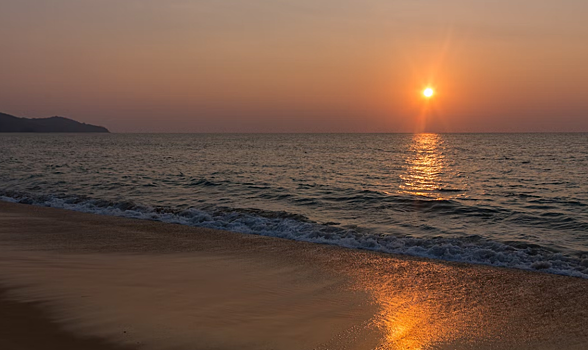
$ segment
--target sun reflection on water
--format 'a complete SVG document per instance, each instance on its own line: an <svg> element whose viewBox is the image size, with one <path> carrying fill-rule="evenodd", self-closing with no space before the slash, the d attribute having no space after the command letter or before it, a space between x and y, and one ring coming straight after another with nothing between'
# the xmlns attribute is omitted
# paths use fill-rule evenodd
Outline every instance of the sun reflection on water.
<svg viewBox="0 0 588 350"><path fill-rule="evenodd" d="M431 197L438 197L435 192L440 189L440 177L445 166L445 157L442 151L442 146L443 142L439 134L415 134L409 151L410 155L406 160L407 168L406 173L399 175L403 181L400 186L401 192L415 195Z"/></svg>
<svg viewBox="0 0 588 350"><path fill-rule="evenodd" d="M457 174L454 174L451 168L451 161L446 157L447 151L445 142L442 136L438 134L414 134L409 150L409 155L406 160L406 169L404 173L400 175L401 181L399 188L399 193L428 197L434 199L447 199L461 196L463 192L461 188L463 184L453 188L447 183L452 182L457 183Z"/></svg>

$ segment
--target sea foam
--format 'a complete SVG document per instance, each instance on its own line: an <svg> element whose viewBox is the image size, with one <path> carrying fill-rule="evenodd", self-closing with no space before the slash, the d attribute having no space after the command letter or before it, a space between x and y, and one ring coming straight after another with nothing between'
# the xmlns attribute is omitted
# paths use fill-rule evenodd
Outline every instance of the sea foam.
<svg viewBox="0 0 588 350"><path fill-rule="evenodd" d="M354 249L361 249L393 254L405 255L451 261L544 272L575 277L588 278L588 257L572 257L535 245L516 245L494 241L478 236L451 238L442 237L426 238L378 234L360 233L352 229L317 223L302 216L285 212L272 212L255 210L223 208L203 209L177 209L139 205L129 201L115 202L76 196L36 195L6 192L0 195L0 200L11 202L58 208L96 214L148 220L231 231L240 233L261 235L314 243L334 245Z"/></svg>

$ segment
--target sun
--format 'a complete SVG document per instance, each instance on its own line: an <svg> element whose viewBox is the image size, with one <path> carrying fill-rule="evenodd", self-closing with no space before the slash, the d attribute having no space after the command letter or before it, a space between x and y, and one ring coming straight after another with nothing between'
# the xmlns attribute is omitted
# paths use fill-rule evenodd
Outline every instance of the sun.
<svg viewBox="0 0 588 350"><path fill-rule="evenodd" d="M434 95L434 91L433 89L429 87L430 88L426 88L423 92L423 94L426 98L430 98Z"/></svg>

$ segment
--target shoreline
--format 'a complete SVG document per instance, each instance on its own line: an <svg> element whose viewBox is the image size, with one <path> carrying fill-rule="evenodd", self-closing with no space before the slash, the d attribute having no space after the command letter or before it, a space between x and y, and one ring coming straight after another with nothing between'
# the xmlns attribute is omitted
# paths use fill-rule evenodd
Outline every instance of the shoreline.
<svg viewBox="0 0 588 350"><path fill-rule="evenodd" d="M345 248L377 252L395 256L403 256L443 261L497 267L588 279L588 269L583 255L559 253L541 245L522 246L488 238L473 237L471 241L466 237L451 238L447 237L410 237L382 236L375 234L362 234L335 226L313 222L300 221L295 217L265 216L236 209L217 213L199 209L173 210L169 211L164 208L155 208L123 202L102 202L89 198L64 197L55 199L25 195L22 198L13 193L0 193L0 201L66 210L83 213L183 225L200 229L208 229L271 237L309 243L331 245Z"/></svg>
<svg viewBox="0 0 588 350"><path fill-rule="evenodd" d="M348 249L339 247L149 221L113 217L19 204L0 202L0 284L9 291L10 299L16 302L33 302L65 331L77 336L105 339L114 346L129 346L138 342L146 349L166 348L191 349L207 348L282 349L340 348L355 349L393 348L402 349L582 349L588 342L588 332L584 325L588 312L588 280L541 273ZM29 314L32 319L47 321L42 315L20 309L16 314Z"/></svg>

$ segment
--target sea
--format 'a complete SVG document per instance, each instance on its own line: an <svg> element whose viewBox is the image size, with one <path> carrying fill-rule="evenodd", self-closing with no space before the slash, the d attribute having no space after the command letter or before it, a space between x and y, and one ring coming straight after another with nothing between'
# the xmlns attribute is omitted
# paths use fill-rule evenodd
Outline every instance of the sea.
<svg viewBox="0 0 588 350"><path fill-rule="evenodd" d="M203 227L403 255L537 271L588 278L588 133L564 134L0 134L0 200L86 212Z"/></svg>

